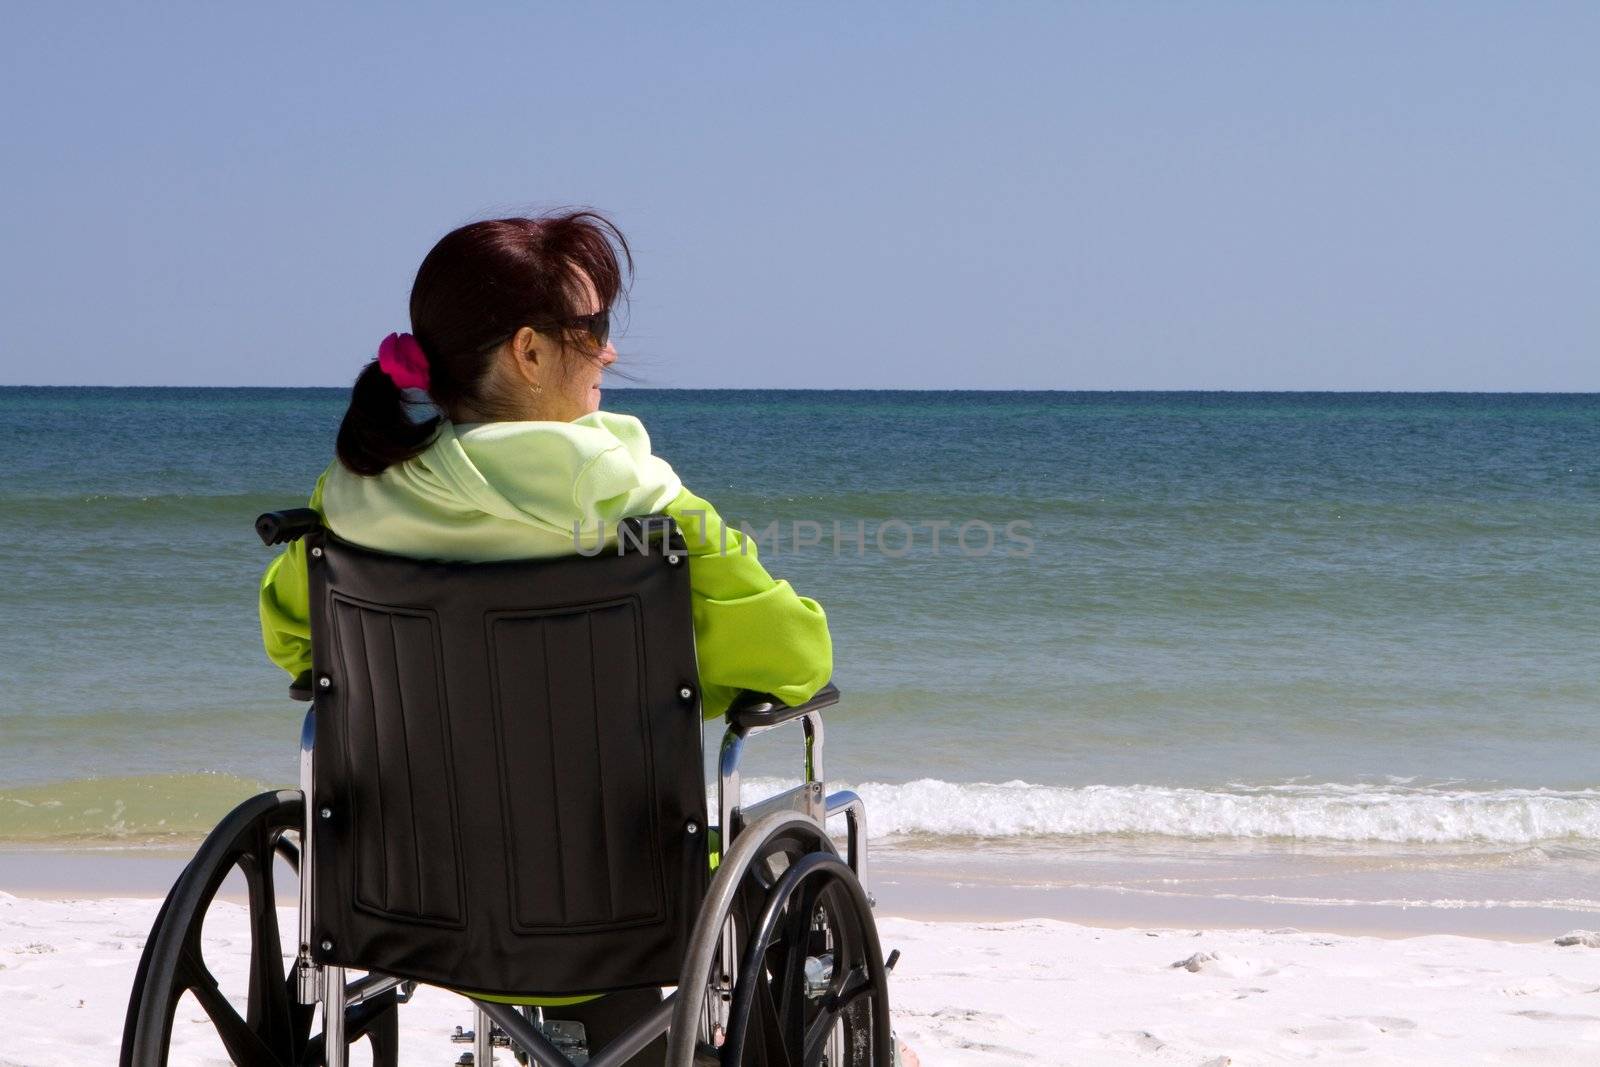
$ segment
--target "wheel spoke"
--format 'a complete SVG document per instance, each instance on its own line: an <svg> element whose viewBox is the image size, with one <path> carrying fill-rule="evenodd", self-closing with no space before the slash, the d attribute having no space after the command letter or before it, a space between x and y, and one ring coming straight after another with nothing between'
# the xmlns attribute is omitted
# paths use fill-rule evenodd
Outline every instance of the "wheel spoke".
<svg viewBox="0 0 1600 1067"><path fill-rule="evenodd" d="M202 962L191 953L184 953L184 970L180 977L180 984L192 992L216 1029L231 1059L240 1067L284 1067L279 1060L221 992L216 980Z"/></svg>
<svg viewBox="0 0 1600 1067"><path fill-rule="evenodd" d="M834 1026L843 1015L843 1010L830 1006L823 1008L812 1022L808 1030L801 1063L803 1067L815 1067L820 1061Z"/></svg>
<svg viewBox="0 0 1600 1067"><path fill-rule="evenodd" d="M831 949L836 970L829 980L828 996L836 996L842 993L849 978L858 968L862 954L860 930L861 918L850 905L848 897L837 883L828 887L823 896L832 940Z"/></svg>
<svg viewBox="0 0 1600 1067"><path fill-rule="evenodd" d="M778 975L779 1015L779 1028L787 1047L794 1048L801 1044L805 1029L805 965L810 945L809 934L818 894L817 881L808 881L802 885L798 898L789 905L789 913L786 917L783 954Z"/></svg>
<svg viewBox="0 0 1600 1067"><path fill-rule="evenodd" d="M363 1028L371 1046L373 1067L398 1067L399 1058L398 1033L398 1006L391 1002Z"/></svg>
<svg viewBox="0 0 1600 1067"><path fill-rule="evenodd" d="M300 849L297 843L289 840L286 836L279 835L274 843L274 851L284 859L294 871L299 872L300 862Z"/></svg>
<svg viewBox="0 0 1600 1067"><path fill-rule="evenodd" d="M251 924L251 949L247 1017L250 1027L283 1060L292 1058L296 1043L295 1027L285 973L276 907L276 898L272 865L274 851L269 833L261 832L254 852L240 857L239 866L247 881Z"/></svg>
<svg viewBox="0 0 1600 1067"><path fill-rule="evenodd" d="M393 1066L393 1060L386 1058L397 1054L398 1029L398 1001L392 991L347 1009L345 1019L345 1041L347 1046L354 1044L363 1037L369 1037L374 1053L374 1067ZM325 1032L309 1037L301 1061L310 1064L325 1064Z"/></svg>
<svg viewBox="0 0 1600 1067"><path fill-rule="evenodd" d="M721 1049L720 1059L724 1067L738 1067L745 1062L748 1045L752 1038L748 1031L750 1015L756 1016L758 1028L754 1039L759 1042L759 1061L770 1067L792 1067L794 1062L789 1053L790 1046L777 1026L778 1012L769 975L762 969L752 973L742 973L740 982L750 982L750 990L741 1013L736 1006L728 1037Z"/></svg>
<svg viewBox="0 0 1600 1067"><path fill-rule="evenodd" d="M807 1030L802 1061L803 1067L813 1067L820 1062L829 1035L835 1024L863 997L876 992L868 976L861 968L855 968L847 978L840 993L829 997L823 1004Z"/></svg>
<svg viewBox="0 0 1600 1067"><path fill-rule="evenodd" d="M388 1018L397 1018L397 1002L393 992L387 992L347 1011L346 1031L347 1041L352 1044L362 1037L384 1029Z"/></svg>

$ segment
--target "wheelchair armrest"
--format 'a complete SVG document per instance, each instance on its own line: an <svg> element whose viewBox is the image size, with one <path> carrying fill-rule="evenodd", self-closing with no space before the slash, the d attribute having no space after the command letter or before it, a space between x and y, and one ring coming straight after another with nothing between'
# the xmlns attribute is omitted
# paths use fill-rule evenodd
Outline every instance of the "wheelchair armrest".
<svg viewBox="0 0 1600 1067"><path fill-rule="evenodd" d="M736 697L726 713L726 721L732 727L742 732L747 733L789 722L838 703L840 694L836 686L829 681L805 704L793 707L788 706L773 696L748 690L742 692Z"/></svg>
<svg viewBox="0 0 1600 1067"><path fill-rule="evenodd" d="M298 508L261 514L255 521L255 529L264 544L268 546L295 541L322 526L322 518L318 512L310 508Z"/></svg>

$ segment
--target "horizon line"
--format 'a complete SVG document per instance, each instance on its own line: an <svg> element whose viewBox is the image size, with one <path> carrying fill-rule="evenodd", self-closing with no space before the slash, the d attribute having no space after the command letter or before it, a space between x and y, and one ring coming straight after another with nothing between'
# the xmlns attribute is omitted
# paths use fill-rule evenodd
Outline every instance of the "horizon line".
<svg viewBox="0 0 1600 1067"><path fill-rule="evenodd" d="M1145 393L1181 394L1298 395L1413 395L1491 396L1502 395L1542 396L1600 396L1600 389L1403 389L1345 388L1297 389L1293 388L1115 387L1080 388L1064 387L1031 388L970 387L724 386L640 386L606 386L606 392L649 392L932 393L1126 394ZM141 384L137 385L0 383L0 390L157 390L290 391L317 390L349 392L350 385L281 385Z"/></svg>

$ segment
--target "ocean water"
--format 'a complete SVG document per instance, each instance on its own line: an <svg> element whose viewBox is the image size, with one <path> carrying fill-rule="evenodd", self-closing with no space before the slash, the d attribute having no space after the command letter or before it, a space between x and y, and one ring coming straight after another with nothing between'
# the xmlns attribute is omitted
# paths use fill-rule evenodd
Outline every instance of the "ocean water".
<svg viewBox="0 0 1600 1067"><path fill-rule="evenodd" d="M828 772L867 793L875 837L907 845L1164 848L1251 843L1386 856L1436 849L1453 856L1556 855L1594 875L1600 828L1600 395L1231 394L647 391L608 390L607 407L639 415L688 486L760 531L767 565L827 608L845 704L828 718ZM291 783L301 706L285 700L285 679L260 653L254 583L270 557L250 528L258 511L301 503L330 456L343 390L0 389L0 843L137 843L202 833L231 802L266 784ZM796 764L796 742L763 737L752 770L771 777Z"/></svg>

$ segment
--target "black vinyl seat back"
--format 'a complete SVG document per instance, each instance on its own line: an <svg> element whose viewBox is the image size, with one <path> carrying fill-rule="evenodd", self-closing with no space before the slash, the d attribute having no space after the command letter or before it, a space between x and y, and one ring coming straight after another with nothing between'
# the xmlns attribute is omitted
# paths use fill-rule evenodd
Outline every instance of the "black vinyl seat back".
<svg viewBox="0 0 1600 1067"><path fill-rule="evenodd" d="M473 565L420 561L363 550L318 529L307 535L316 718L313 807L315 892L313 952L318 962L364 968L485 994L561 996L674 983L708 878L700 712L686 557L668 519L655 518L656 538L623 554Z"/></svg>

